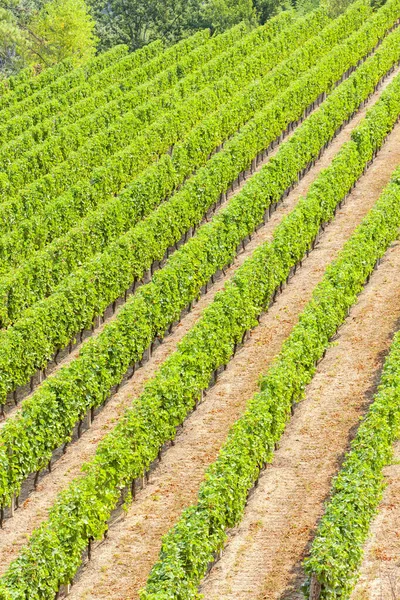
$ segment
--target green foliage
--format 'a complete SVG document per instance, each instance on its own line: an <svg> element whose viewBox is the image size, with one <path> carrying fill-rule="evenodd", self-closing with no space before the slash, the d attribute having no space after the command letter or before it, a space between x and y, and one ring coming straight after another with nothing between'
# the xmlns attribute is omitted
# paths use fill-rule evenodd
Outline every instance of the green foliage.
<svg viewBox="0 0 400 600"><path fill-rule="evenodd" d="M46 3L42 0L0 0L0 8L6 9L0 15L0 73L7 75L18 71L30 61L34 60L36 69L55 63L67 57L72 57L75 64L83 62L87 56L92 56L98 41L102 51L118 44L126 44L133 51L157 39L169 44L189 36L199 29L210 28L212 32L225 30L241 22L253 27L257 23L263 24L283 10L294 8L302 15L319 7L320 0L128 0L88 0L90 12L86 9L85 0L50 0ZM321 5L327 8L331 16L336 16L344 11L351 2L350 0L321 0ZM384 0L371 0L374 7L381 5Z"/></svg>
<svg viewBox="0 0 400 600"><path fill-rule="evenodd" d="M169 43L186 36L195 30L209 27L214 31L223 31L243 21L252 25L256 24L256 11L262 13L266 20L277 13L277 9L265 5L272 0L258 0L260 6L253 6L252 0L206 0L201 2L197 0L132 0L128 2L124 0L90 0L96 20L98 33L101 40L102 47L107 48L116 43L127 43L131 49L136 49L153 40L161 38ZM285 3L284 7L289 8L290 4Z"/></svg>
<svg viewBox="0 0 400 600"><path fill-rule="evenodd" d="M95 102L105 103L123 93L122 82L126 78L137 77L136 82L138 86L161 71L162 43L156 42L126 56L126 46L116 46L108 52L104 52L81 68L71 70L70 61L64 61L55 67L46 69L37 77L17 87L13 93L5 94L0 100L2 124L0 126L0 143L6 143L22 135L25 131L34 135L33 128L38 128L38 142L42 133L41 126L50 128L49 124L66 118L66 122L73 122L74 117L78 119L91 111L83 101L92 102L92 110ZM49 85L31 86L35 82L41 80L51 72L60 71L61 67L65 73L65 77L57 75ZM18 92L28 86L32 88L32 92L23 100ZM201 34L194 36L196 44L201 45ZM171 52L175 52L180 43L172 47ZM87 112L79 112L82 106ZM64 111L69 117L69 121L64 115Z"/></svg>
<svg viewBox="0 0 400 600"><path fill-rule="evenodd" d="M138 111L136 106L149 104L149 113L153 104L166 102L167 94L160 98L161 92L175 86L186 74L189 68L196 69L199 78L203 76L203 72L209 70L211 56L217 59L222 51L230 47L228 42L223 49L224 36L217 36L208 42L208 36L201 40L197 34L197 47L187 56L175 56L178 62L174 61L160 73L160 47L158 43L152 44L130 55L113 66L108 75L112 83L107 81L106 72L101 73L100 79L90 74L89 81L78 89L82 92L82 88L88 87L88 97L74 103L52 118L45 118L32 127L28 127L23 133L4 143L0 151L0 166L5 170L9 167L11 154L17 160L30 154L36 145L45 141L60 145L65 153L68 153L67 143L72 145L70 152L87 141L83 134L78 138L78 131L87 136L92 135L105 128L131 109ZM234 45L238 44L246 32L243 26L239 26L226 33L227 39ZM152 70L147 66L148 78L141 84L139 75L144 73L135 69L139 63L142 68L155 54L159 57L152 65ZM96 60L107 55L111 67L110 55L119 51L124 53L126 46L116 47L112 50L101 54ZM263 32L259 29L254 31L254 40L262 44ZM62 90L57 99L61 107L64 102ZM146 118L146 106L141 106L141 114ZM169 51L163 53L163 61L168 60ZM65 93L71 103L71 89ZM141 59L136 61L131 60L133 56ZM199 62L203 56L204 66Z"/></svg>
<svg viewBox="0 0 400 600"><path fill-rule="evenodd" d="M200 23L212 28L212 30L223 31L238 23L243 21L249 24L256 24L256 14L252 0L206 0L200 7Z"/></svg>
<svg viewBox="0 0 400 600"><path fill-rule="evenodd" d="M99 76L103 77L110 70L117 70L116 62L119 68L122 63L128 62L133 64L140 61L146 62L154 53L151 45L145 48L132 59L133 55L126 57L127 51L126 46L116 46L111 50L95 57L80 68L74 70L72 61L66 60L53 67L47 69L8 90L0 99L0 107L1 113L4 117L3 132L11 133L16 125L15 121L24 118L26 133L32 133L28 130L33 126L39 111L46 113L46 107L55 105L54 97L66 93L71 101L79 88L84 98L86 87L90 88L93 81ZM8 163L19 156L10 154ZM10 78L3 82L7 87L11 80ZM32 137L32 145L37 144L37 139ZM32 106L40 107L40 111L32 109ZM15 80L20 77L21 73L13 79ZM27 146L26 151L30 151L30 146ZM4 142L8 137L4 135ZM36 113L33 119L32 112ZM19 127L16 134L20 133ZM17 116L21 113L21 117Z"/></svg>
<svg viewBox="0 0 400 600"><path fill-rule="evenodd" d="M35 14L43 7L45 0L0 0L0 7L4 9L9 11L13 16L15 20L22 28L26 27Z"/></svg>
<svg viewBox="0 0 400 600"><path fill-rule="evenodd" d="M97 39L94 34L95 23L89 13L84 0L50 0L46 3L42 0L0 0L0 74L4 76L18 72L25 66L32 64L34 68L28 67L21 72L22 79L27 81L41 71L43 67L59 63L68 57L75 65L80 64L93 57L96 49Z"/></svg>
<svg viewBox="0 0 400 600"><path fill-rule="evenodd" d="M315 10L317 6L321 5L320 4L319 0L298 0L296 4L296 8L299 14L305 14L311 11L311 10Z"/></svg>
<svg viewBox="0 0 400 600"><path fill-rule="evenodd" d="M20 211L29 212L29 205L52 193L56 196L91 171L96 162L96 147L99 152L99 160L116 151L118 147L124 146L123 135L119 141L117 136L112 137L108 140L104 138L104 132L100 135L93 140L89 140L79 157L82 161L80 168L71 160L54 168L48 175L34 181L30 187L17 189L32 180L32 167L24 169L18 161L10 165L8 171L8 182L3 187L3 195L9 198L8 202L1 205L4 210L3 215L10 214ZM191 51L194 47L206 42L209 37L208 31L203 31L186 40L181 42L162 55L156 52L156 59L133 71L131 80L124 85L129 84L132 88L139 83L143 83L150 79L153 73L157 74L167 66L169 60L174 64L175 57L184 56ZM136 53L131 54L117 65L117 72L122 65L121 76L127 74L132 67L139 66L141 57L146 64L146 48ZM115 70L107 70L92 78L88 87L84 86L84 92L79 87L75 93L79 96L85 92L89 93L93 86L100 86L112 81L116 74ZM43 92L29 98L13 107L4 109L0 114L22 112L22 105L35 106L39 99L49 91L45 88ZM46 165L48 158L43 152L42 160L47 159L43 167L38 167L40 160L37 156L33 165L33 169L43 169L46 173ZM73 70L74 77L80 80L86 69ZM170 72L166 69L163 81L168 85L168 76ZM68 77L66 83L62 81L62 87L71 85ZM60 158L60 152L55 143L55 153ZM56 82L56 87L60 89L60 82ZM175 77L179 79L180 75L178 70ZM126 123L124 135L128 134ZM50 105L50 114L54 107ZM127 118L133 118L130 113ZM69 100L72 94L68 93ZM154 138L148 142L154 142ZM137 62L132 57L137 58Z"/></svg>
<svg viewBox="0 0 400 600"><path fill-rule="evenodd" d="M11 11L0 6L0 72L1 76L9 76L19 71L24 64L23 55L27 52L28 43L25 34L18 26L16 19Z"/></svg>
<svg viewBox="0 0 400 600"><path fill-rule="evenodd" d="M138 157L137 164L147 159L146 148L157 144L168 148L168 122L176 119L174 108L179 111L180 133L185 131L185 123L194 122L205 111L212 109L212 99L209 106L203 98L204 106L195 114L189 110L185 111L185 106L178 94L173 97L161 97L139 110L130 110L137 102L137 89L133 89L131 93L122 94L119 102L106 104L104 110L99 110L89 117L86 123L79 123L64 130L64 135L51 137L49 141L36 146L21 159L10 162L8 149L3 153L5 169L9 179L9 184L4 190L5 197L10 199L14 195L24 195L23 187L34 181L37 189L41 184L40 177L57 172L57 164L63 161L62 169L70 184L83 180L90 174L93 179L92 170L118 151L126 147L135 134L140 132L142 139L142 157ZM200 67L214 56L218 56L220 47L228 48L235 38L239 41L244 34L243 27L239 26L223 36L218 36L190 52L190 46L185 42L184 46L189 51L187 57L177 65L174 60L172 71L177 81L186 74ZM167 59L164 54L162 79L171 85L175 80L168 79L166 73ZM125 92L134 85L134 81L124 81ZM55 196L64 191L65 187L53 187ZM150 130L145 130L145 124L155 122ZM76 166L80 161L85 162L80 169ZM204 41L208 41L208 32L204 32L207 37ZM132 153L137 151L132 144ZM189 100L194 102L195 94ZM165 114L170 111L174 117ZM149 160L154 160L152 153ZM211 97L214 90L210 89Z"/></svg>
<svg viewBox="0 0 400 600"><path fill-rule="evenodd" d="M346 10L346 9L354 0L320 0L320 4L325 8L330 16L334 18Z"/></svg>
<svg viewBox="0 0 400 600"><path fill-rule="evenodd" d="M191 26L191 22L195 23L199 8L198 0L88 0L96 20L97 31L101 41L101 48L108 48L118 43L124 43L134 50L152 41L160 38L167 41L173 42L192 33L195 28Z"/></svg>
<svg viewBox="0 0 400 600"><path fill-rule="evenodd" d="M80 564L82 553L91 537L99 538L124 486L143 474L157 455L160 446L175 436L176 428L184 420L217 368L227 363L244 332L256 324L256 318L268 305L275 290L311 244L321 223L330 218L340 196L333 194L328 202L323 189L321 204L317 193L311 204L305 200L277 229L273 243L262 247L243 265L166 362L115 428L100 444L94 458L86 467L86 475L73 482L51 509L49 519L32 537L29 544L1 580L0 597L6 597L10 588L15 594L52 599L60 583L70 581ZM78 359L46 381L24 405L18 416L7 421L1 432L1 492L5 502L19 487L28 470L41 468L61 441L69 439L72 427L90 406L99 406L108 395L112 386L120 382L129 365L139 360L155 335L163 335L168 324L175 320L184 306L195 297L214 271L230 261L240 240L254 230L269 205L279 199L286 188L297 180L298 173L314 160L335 131L373 90L380 78L397 59L398 38L392 34L368 60L342 85L337 88L314 114L282 146L278 153L225 209L190 242L173 255L166 268L155 275L152 283L141 288L100 335L84 344ZM366 163L358 164L355 140L345 161L346 177L332 178L344 193L352 185ZM397 115L383 127L371 127L370 148L367 144L369 134L362 138L363 160L368 162ZM379 227L367 259L371 261L373 252L383 252L387 239L396 229L388 211L384 230ZM358 60L362 36L368 31L370 48L374 45L372 25L353 39L353 62ZM313 80L326 77L326 85L332 87L327 68L313 71ZM233 521L241 502L228 503L228 524ZM371 22L379 32L385 17L381 14L382 21L376 17ZM210 542L220 546L221 525ZM392 113L400 98L397 88L391 101ZM246 483L255 473L254 468L241 484L241 494ZM253 128L253 144L259 136L259 130ZM258 430L262 434L268 421L264 419ZM183 587L184 598L194 589ZM350 54L348 46L349 56L342 59L346 70ZM340 48L342 57L347 47L345 42ZM183 219L188 204L181 207ZM211 540L204 536L204 544ZM267 452L259 445L260 452Z"/></svg>
<svg viewBox="0 0 400 600"><path fill-rule="evenodd" d="M119 262L122 258L124 254L127 258L129 255L129 251L127 255L123 249L121 254L118 250L118 245L115 249L118 255L111 253L109 257L104 257L107 259L102 263L102 268L109 264L108 272L104 279L103 276L99 271L92 283L97 282L101 285L105 284L105 291L111 293L116 294L112 286L110 287L110 282L116 281L115 282L121 281L118 278L118 272L121 266L124 266ZM69 295L70 302L73 307L72 312L75 311L77 315L82 313L79 305L86 294L86 291L82 296L81 289L82 285L86 285L86 282L83 282L79 274L79 276L74 277L73 281L77 284L75 287L71 288ZM148 255L148 248L146 251L146 245L147 243L145 239L142 241L143 237L138 230L137 234L138 234L137 240L140 244L140 249L139 247L136 249L134 254L135 258L138 262L138 268L143 268L143 260L145 260ZM53 437L55 435L60 435L60 429L58 426L54 429L47 424L46 444L50 445L47 447L51 447L53 443L56 443ZM42 461L43 457L40 453L43 451L42 445L40 441L39 447L34 448L31 445L31 449L33 452L31 456L33 461L37 460L38 456L40 456L39 460ZM127 277L127 281L124 280L124 285L127 286L131 283L132 279L131 267L127 264L123 271L124 274L123 277ZM164 223L162 228L157 227L157 223L153 223L152 227L154 226L156 231L157 229L161 235L165 230L165 226L169 223L170 219L164 220L163 215L159 215L159 217ZM93 288L90 290L86 288L87 294L87 298L84 299L84 303L88 306L87 303L88 299L91 302L96 301L96 291L93 295ZM71 418L74 418L72 411L69 416L64 421L64 425L67 429L68 432L70 429ZM59 294L55 297L57 309L65 310L62 307L64 306L63 302L60 304L58 304L60 298ZM153 188L148 190L149 198L149 203L151 200L151 192L158 189L153 180ZM251 34L251 39L255 37L261 33L261 32L254 32L254 34ZM180 215L184 216L182 209L176 212L176 216ZM53 406L50 402L47 407L52 412L54 408ZM110 265L109 260L113 261L117 260L118 264L115 263L114 266ZM157 242L151 244L152 252L156 246L157 248ZM129 192L126 199L127 203L131 202ZM77 327L73 320L70 322L72 327ZM166 242L168 246L168 239L163 240L164 247L165 247ZM231 34L226 34L226 41L229 42L229 35ZM134 235L132 241L135 247L135 237ZM37 406L37 397L33 404L35 406ZM186 226L186 220L180 226ZM262 57L260 57L260 64L263 63ZM136 190L140 190L140 183L136 189ZM131 243L130 238L128 238L126 242ZM138 349L139 353L142 346L141 345ZM174 230L169 235L174 235ZM172 209L171 214L174 215L174 211ZM41 342L44 342L44 338L41 338ZM18 474L18 480L22 473L21 471L19 476ZM320 22L317 18L316 24ZM265 35L265 31L263 28L263 35ZM67 316L65 312L63 319ZM95 267L96 263L93 263L93 267ZM36 325L40 325L39 320ZM27 467L27 463L25 461L25 467ZM176 225L179 226L179 221L178 221ZM84 311L88 312L87 307ZM68 315L72 316L71 311ZM198 144L195 142L194 147ZM200 214L197 218L201 218ZM39 339L35 340L39 343ZM123 248L122 243L120 248ZM85 271L82 271L83 276ZM61 433L62 437L65 434ZM83 313L83 318L84 317L85 313ZM47 400L48 398L47 394L46 396ZM271 29L274 31L274 28ZM199 211L199 208L196 210ZM27 404L24 405L27 407ZM58 416L61 418L61 415ZM61 424L61 421L58 423ZM218 76L218 72L216 75ZM115 283L113 284L115 287ZM115 295L113 296L115 299ZM141 337L139 334L139 338ZM147 325L146 330L147 332ZM168 168L167 171L168 174Z"/></svg>
<svg viewBox="0 0 400 600"><path fill-rule="evenodd" d="M74 65L80 65L94 56L98 40L94 34L95 23L88 11L85 0L50 0L34 17L28 25L28 30L31 41L29 51L35 61L45 66L56 64L67 58L71 59Z"/></svg>
<svg viewBox="0 0 400 600"><path fill-rule="evenodd" d="M288 10L293 8L291 0L253 0L254 9L256 13L257 19L261 24L265 23L271 18L279 13L283 10ZM314 8L317 8L319 3L318 0L314 3Z"/></svg>
<svg viewBox="0 0 400 600"><path fill-rule="evenodd" d="M181 76L188 72L169 92L130 112L138 99L137 88L95 113L75 128L67 127L58 151L65 155L84 139L82 133L92 137L91 145L96 141L95 132L100 128L99 140L107 137L109 146L108 151L112 155L111 136L115 134L120 145L124 122L130 140L135 132L141 136L130 147L132 152L143 154L151 131L162 128L165 137L185 133L186 141L183 148L178 144L171 155L176 171L175 186L183 182L192 170L205 162L209 153L222 142L225 136L233 133L282 87L292 82L288 67L302 73L333 45L329 38L316 52L309 43L302 53L303 61L298 56L273 71L267 81L255 81L267 73L278 59L286 56L297 46L304 42L326 22L326 17L319 13L308 20L298 22L276 38L273 44L266 43L274 28L260 28L241 39L243 29L236 28L214 38L202 49L198 49L173 69ZM102 180L110 173L112 188L102 186L96 189L82 178L76 193L74 188L45 207L45 199L35 207L37 213L24 220L14 220L15 232L3 237L0 242L0 252L3 270L15 265L54 238L69 230L89 209L107 201L111 192L116 192L133 178L120 167L118 177L115 172L115 159L111 158L100 172ZM36 170L46 164L44 157L56 155L57 146L50 143L39 147L39 152L30 153L21 172L26 177L32 167ZM220 114L211 116L201 124L201 128L188 133L185 123L194 125L219 106ZM170 84L175 80L164 70L162 78ZM227 63L234 69L234 77L225 74ZM10 147L5 147L4 162L9 161ZM152 97L155 93L156 81L148 89ZM211 56L215 57L202 67L199 59L206 60ZM103 131L108 123L112 125L104 135ZM70 164L79 157L79 153L72 157ZM359 13L360 24L365 10ZM231 48L219 55L218 50ZM16 200L11 203L15 213ZM128 109L126 117L119 117ZM239 41L233 45L233 36ZM194 66L201 67L191 73ZM145 124L152 126L145 131ZM345 36L347 29L339 34ZM194 159L188 164L190 155ZM96 175L92 171L90 180ZM166 118L166 108L170 114ZM112 126L114 118L118 122ZM58 212L62 218L56 219Z"/></svg>
<svg viewBox="0 0 400 600"><path fill-rule="evenodd" d="M396 238L400 221L400 170L376 204L346 244L335 262L328 267L323 279L314 291L312 298L301 314L297 324L260 384L261 391L249 401L246 412L232 427L216 461L207 470L196 505L185 510L177 524L163 539L159 560L151 571L146 588L141 594L142 600L166 598L194 599L201 579L218 551L224 546L226 529L237 525L243 514L249 490L257 480L261 467L271 461L275 444L281 436L290 417L292 406L303 399L305 388L314 375L316 364L329 344L329 340L346 317L348 309L355 301L374 265ZM313 183L307 195L276 229L272 243L256 251L277 267L281 263L283 273L288 272L288 267L301 257L318 231L318 227L332 216L337 204L350 190L362 173L366 162L371 159L400 115L400 75L395 80L353 134L353 140L343 146L330 165ZM334 537L336 545L330 543L331 553L323 556L330 571L335 570L333 565L345 563L348 557L337 549L344 537L354 546L355 529L365 524L360 518L360 488L365 504L378 504L380 480L377 487L366 474L370 472L364 461L368 457L381 467L387 459L387 427L382 417L392 422L392 431L398 433L400 424L400 412L393 398L391 408L386 407L378 418L370 418L367 435L361 433L362 441L355 442L360 454L357 465L360 477L357 490L349 490L348 476L354 472L354 459L337 486L342 503L341 518L347 522L338 526L337 507L331 509L330 518L320 530L320 545L327 546L326 539ZM328 598L345 598L342 577L334 588L341 593L322 596ZM349 498L354 505L349 517ZM247 264L256 263L255 256ZM349 492L344 498L343 487ZM375 434L379 442L371 441Z"/></svg>

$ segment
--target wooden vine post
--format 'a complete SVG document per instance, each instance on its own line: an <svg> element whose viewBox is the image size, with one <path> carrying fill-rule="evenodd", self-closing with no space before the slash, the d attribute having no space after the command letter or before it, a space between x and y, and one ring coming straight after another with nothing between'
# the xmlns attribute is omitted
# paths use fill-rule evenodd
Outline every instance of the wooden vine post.
<svg viewBox="0 0 400 600"><path fill-rule="evenodd" d="M311 578L310 587L310 591L309 600L318 600L320 599L321 589L321 585L317 578L315 574L312 574Z"/></svg>

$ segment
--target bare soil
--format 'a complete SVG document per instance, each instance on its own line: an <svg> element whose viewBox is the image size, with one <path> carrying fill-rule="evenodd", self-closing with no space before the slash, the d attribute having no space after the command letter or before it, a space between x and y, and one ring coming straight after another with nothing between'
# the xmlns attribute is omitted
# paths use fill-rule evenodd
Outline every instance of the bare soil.
<svg viewBox="0 0 400 600"><path fill-rule="evenodd" d="M400 600L400 442L396 442L392 464L385 469L385 477L387 486L377 515L371 527L370 535L364 550L364 559L360 569L360 576L350 600Z"/></svg>

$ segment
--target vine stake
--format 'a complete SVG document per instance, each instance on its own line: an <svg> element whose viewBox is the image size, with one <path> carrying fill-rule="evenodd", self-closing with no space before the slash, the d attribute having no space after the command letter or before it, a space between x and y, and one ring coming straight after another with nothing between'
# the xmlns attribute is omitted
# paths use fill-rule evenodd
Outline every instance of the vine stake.
<svg viewBox="0 0 400 600"><path fill-rule="evenodd" d="M318 581L315 574L313 574L311 578L309 600L318 600L320 599L321 589L321 585Z"/></svg>

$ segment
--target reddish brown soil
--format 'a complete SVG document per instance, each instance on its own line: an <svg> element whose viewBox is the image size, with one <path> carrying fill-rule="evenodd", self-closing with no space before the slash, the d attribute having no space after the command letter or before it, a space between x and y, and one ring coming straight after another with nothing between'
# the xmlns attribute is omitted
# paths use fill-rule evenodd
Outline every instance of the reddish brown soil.
<svg viewBox="0 0 400 600"><path fill-rule="evenodd" d="M395 445L392 464L385 469L385 476L387 486L377 516L372 525L369 538L365 548L364 558L360 571L360 577L350 600L400 600L400 442Z"/></svg>

